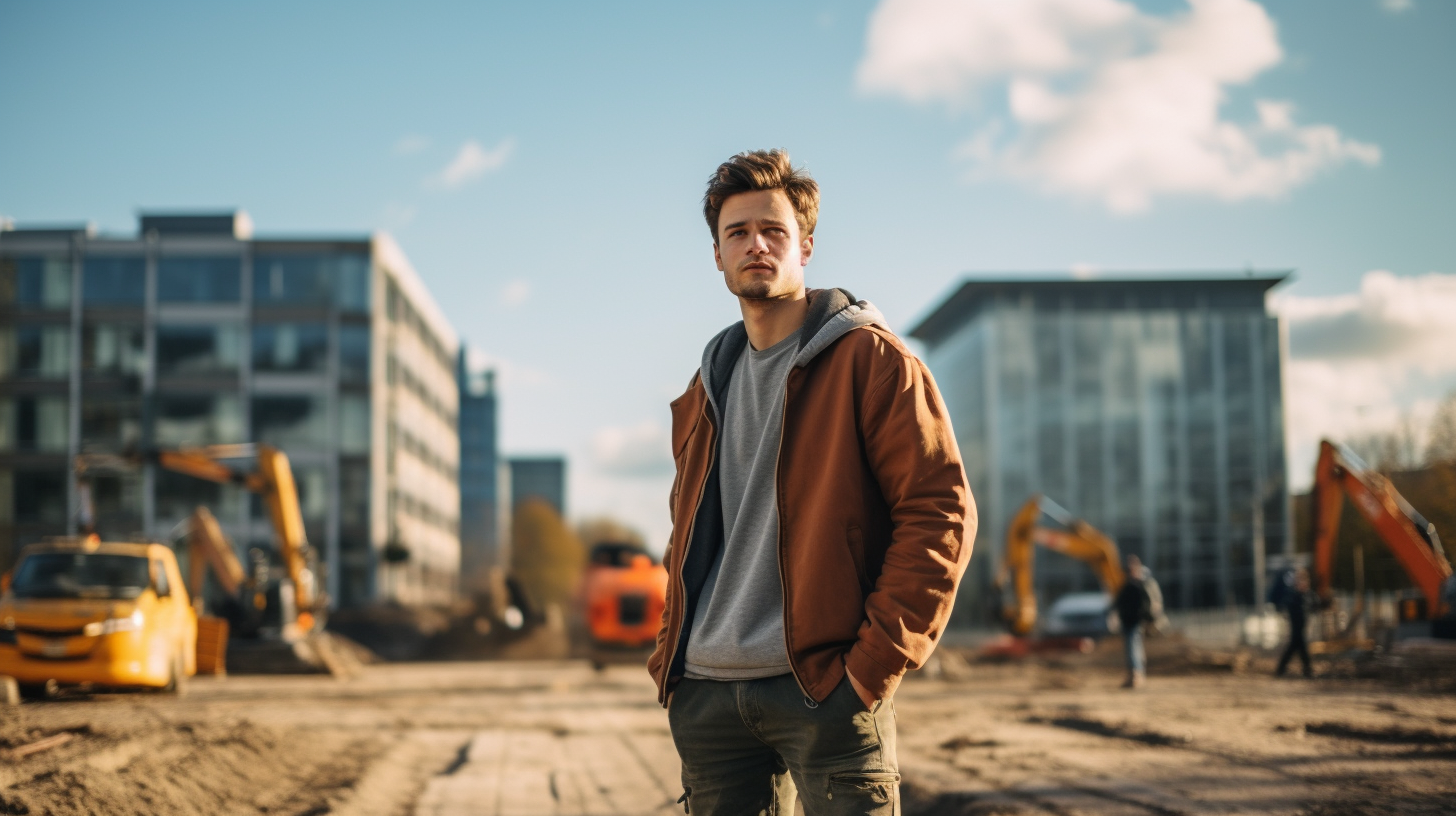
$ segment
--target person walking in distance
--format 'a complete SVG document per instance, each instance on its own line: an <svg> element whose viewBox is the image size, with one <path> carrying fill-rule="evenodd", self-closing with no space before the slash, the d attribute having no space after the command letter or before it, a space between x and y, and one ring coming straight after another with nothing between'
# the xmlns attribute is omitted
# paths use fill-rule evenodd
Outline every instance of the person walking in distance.
<svg viewBox="0 0 1456 816"><path fill-rule="evenodd" d="M685 810L695 816L793 813L796 797L807 815L900 813L893 694L906 671L923 665L942 635L975 538L975 508L944 404L927 368L902 345L873 306L842 289L805 289L804 269L813 255L819 196L817 183L781 150L742 152L717 167L703 200L715 261L744 318L710 339L686 392L672 403L672 447L677 473L669 496L673 526L665 561L670 576L662 627L649 665L682 762Z"/></svg>
<svg viewBox="0 0 1456 816"><path fill-rule="evenodd" d="M1126 578L1114 599L1113 604L1123 632L1127 673L1122 688L1141 688L1145 682L1146 672L1143 625L1154 620L1152 599L1145 582L1147 578L1147 572L1138 556L1130 554L1125 558Z"/></svg>
<svg viewBox="0 0 1456 816"><path fill-rule="evenodd" d="M1306 636L1308 609L1311 604L1309 573L1301 568L1294 573L1292 586L1281 594L1282 605L1289 620L1289 642L1277 665L1276 676L1283 676L1293 656L1297 653L1301 661L1304 677L1312 677L1311 659L1308 649Z"/></svg>

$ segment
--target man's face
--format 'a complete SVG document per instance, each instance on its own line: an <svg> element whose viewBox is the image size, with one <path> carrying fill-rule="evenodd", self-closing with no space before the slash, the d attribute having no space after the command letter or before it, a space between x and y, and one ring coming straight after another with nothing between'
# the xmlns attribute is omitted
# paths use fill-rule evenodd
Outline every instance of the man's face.
<svg viewBox="0 0 1456 816"><path fill-rule="evenodd" d="M801 236L794 210L786 194L781 190L743 192L732 196L724 202L719 218L718 239L713 249L718 269L723 271L727 287L737 297L750 299L774 299L792 296L803 290L803 269L810 259L813 248L813 236Z"/></svg>

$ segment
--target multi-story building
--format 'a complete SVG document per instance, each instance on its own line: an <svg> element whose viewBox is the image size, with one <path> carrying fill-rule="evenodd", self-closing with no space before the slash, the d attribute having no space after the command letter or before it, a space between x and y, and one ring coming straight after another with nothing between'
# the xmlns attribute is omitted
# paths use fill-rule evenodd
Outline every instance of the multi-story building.
<svg viewBox="0 0 1456 816"><path fill-rule="evenodd" d="M566 459L558 456L537 456L533 457L514 457L509 460L510 495L512 508L529 498L538 498L546 501L564 520L566 516Z"/></svg>
<svg viewBox="0 0 1456 816"><path fill-rule="evenodd" d="M489 587L491 569L506 566L500 546L499 469L497 438L497 408L493 371L472 370L468 364L466 349L462 348L457 357L456 375L459 386L459 427L460 449L459 459L461 568L462 589L477 591Z"/></svg>
<svg viewBox="0 0 1456 816"><path fill-rule="evenodd" d="M399 248L386 234L311 238L254 237L246 214L142 215L138 236L97 236L91 228L0 231L0 560L31 539L76 529L77 492L69 477L71 457L82 452L108 452L256 441L279 446L293 463L308 535L323 561L330 598L344 606L390 597L408 603L447 600L455 593L459 559L456 413L455 334ZM271 549L271 531L260 502L235 486L208 483L150 466L98 478L93 488L99 533L166 539L198 503L209 506L238 547Z"/></svg>
<svg viewBox="0 0 1456 816"><path fill-rule="evenodd" d="M1140 555L1161 584L1170 609L1253 603L1260 543L1272 554L1290 545L1281 379L1282 344L1279 320L1265 309L1266 292L1286 276L1250 274L1203 278L1063 280L968 279L910 332L925 345L925 357L947 403L980 514L980 526L959 622L985 622L991 613L986 604L1012 514L1034 493L1044 494L1113 537L1124 551ZM1090 569L1045 550L1037 555L1037 588L1043 604L1068 591L1097 587Z"/></svg>

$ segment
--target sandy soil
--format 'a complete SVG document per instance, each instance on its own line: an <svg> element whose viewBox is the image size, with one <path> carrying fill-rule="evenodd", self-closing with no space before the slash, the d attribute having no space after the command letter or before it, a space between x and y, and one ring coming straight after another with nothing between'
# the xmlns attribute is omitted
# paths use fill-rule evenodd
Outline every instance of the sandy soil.
<svg viewBox="0 0 1456 816"><path fill-rule="evenodd" d="M677 770L663 712L655 706L645 671L626 665L595 672L584 661L390 664L367 667L349 681L318 677L198 678L185 699L140 694L83 696L0 709L0 814L157 814L672 813ZM1257 657L1242 674L1225 667L1201 668L1154 652L1151 682L1140 692L1120 691L1114 657L1103 653L1006 665L970 665L951 656L907 681L896 699L906 816L921 814L1449 814L1456 799L1456 696L1350 678L1274 679ZM12 751L59 734L71 734L65 743L18 758Z"/></svg>

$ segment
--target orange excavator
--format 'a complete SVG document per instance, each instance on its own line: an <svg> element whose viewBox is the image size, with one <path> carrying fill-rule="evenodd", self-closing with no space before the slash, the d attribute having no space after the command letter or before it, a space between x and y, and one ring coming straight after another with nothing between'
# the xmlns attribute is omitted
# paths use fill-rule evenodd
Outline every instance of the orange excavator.
<svg viewBox="0 0 1456 816"><path fill-rule="evenodd" d="M1343 500L1348 495L1400 563L1419 591L1419 597L1409 598L1400 604L1400 618L1406 621L1426 619L1432 621L1434 635L1456 637L1452 620L1456 604L1456 579L1435 528L1404 499L1387 478L1367 467L1353 452L1330 441L1322 439L1316 465L1313 495L1314 518L1313 587L1324 605L1331 605L1335 545L1339 530Z"/></svg>
<svg viewBox="0 0 1456 816"><path fill-rule="evenodd" d="M1086 522L1073 516L1047 497L1036 493L1023 505L1009 525L1003 561L994 584L1001 601L999 610L1002 620L1013 635L1024 637L1031 633L1037 621L1037 604L1033 579L1034 558L1033 545L1039 545L1087 563L1098 577L1104 592L1113 597L1126 581L1117 546L1111 539ZM1043 517L1049 517L1060 524L1060 528L1043 524Z"/></svg>
<svg viewBox="0 0 1456 816"><path fill-rule="evenodd" d="M605 664L612 653L643 648L655 644L665 603L668 576L664 567L653 559L641 546L635 544L607 542L592 547L582 589L593 663L599 667Z"/></svg>

